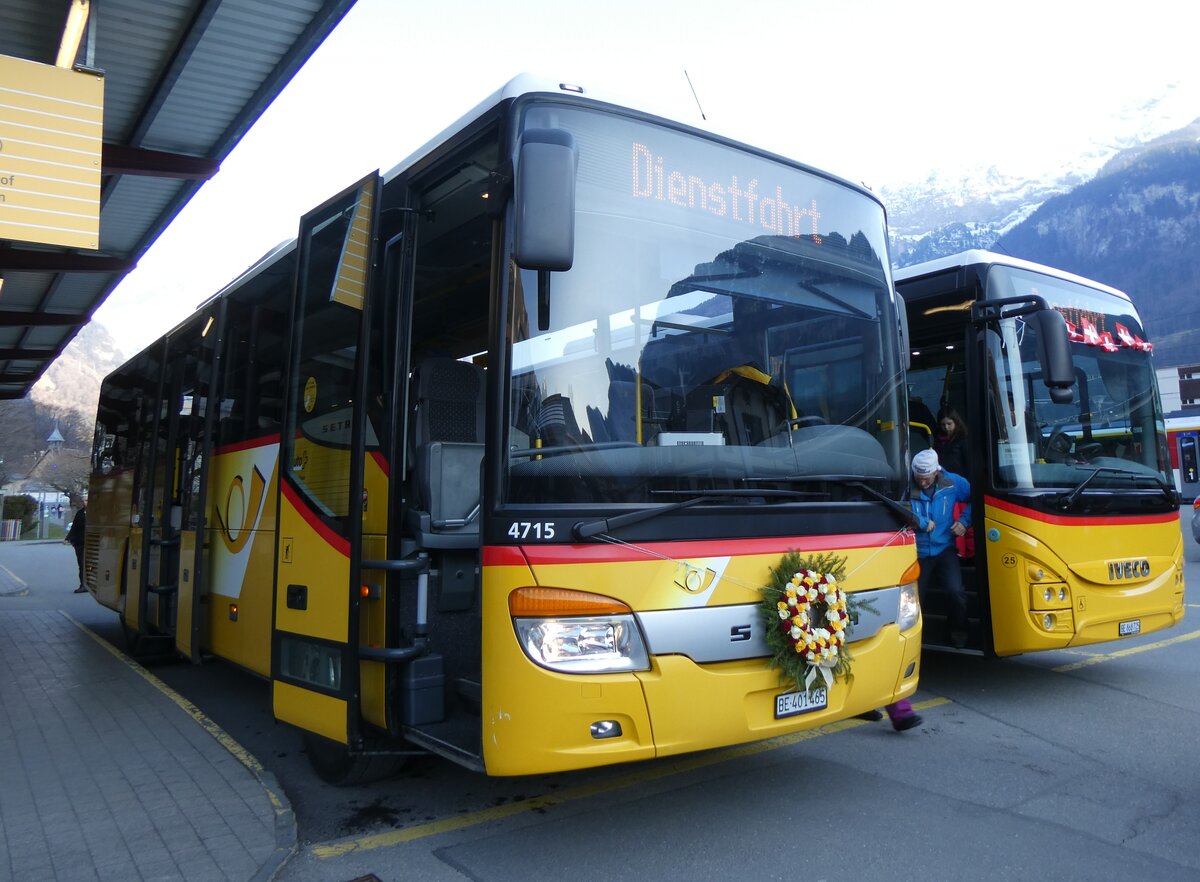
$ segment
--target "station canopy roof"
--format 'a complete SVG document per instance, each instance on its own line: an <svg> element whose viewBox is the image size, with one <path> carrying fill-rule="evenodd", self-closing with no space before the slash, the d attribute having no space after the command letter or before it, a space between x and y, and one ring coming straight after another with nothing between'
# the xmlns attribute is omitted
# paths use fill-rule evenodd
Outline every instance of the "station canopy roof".
<svg viewBox="0 0 1200 882"><path fill-rule="evenodd" d="M0 240L0 399L22 398L206 180L218 172L221 162L352 6L355 0L4 0L0 5L0 55L55 66L65 40L67 57L78 40L73 64L103 71L104 97L98 250ZM69 18L86 11L86 29L72 36Z"/></svg>

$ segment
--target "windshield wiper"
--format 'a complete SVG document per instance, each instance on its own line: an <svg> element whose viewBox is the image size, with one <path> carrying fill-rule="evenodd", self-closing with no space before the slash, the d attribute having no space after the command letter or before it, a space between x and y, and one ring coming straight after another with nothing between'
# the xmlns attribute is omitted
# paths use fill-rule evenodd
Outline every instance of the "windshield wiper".
<svg viewBox="0 0 1200 882"><path fill-rule="evenodd" d="M716 489L676 502L654 507L640 509L612 517L578 522L572 527L572 535L579 540L590 538L609 531L651 519L657 516L692 506L702 502L721 498L755 496L772 496L793 498L811 495L798 491L757 489L750 492L738 489ZM684 493L689 491L655 490L655 494L667 494Z"/></svg>
<svg viewBox="0 0 1200 882"><path fill-rule="evenodd" d="M1127 476L1133 479L1146 479L1153 480L1162 492L1168 503L1173 505L1177 503L1175 488L1162 479L1159 475L1132 471L1114 467L1101 466L1093 468L1072 490L1055 498L1055 503L1065 510L1071 509L1089 483L1101 472Z"/></svg>
<svg viewBox="0 0 1200 882"><path fill-rule="evenodd" d="M919 524L911 509L871 487L865 482L869 479L862 476L846 474L818 474L814 475L792 475L781 478L762 478L749 480L777 481L782 480L800 482L829 482L859 489L887 507L891 513L897 516L903 525L914 527Z"/></svg>

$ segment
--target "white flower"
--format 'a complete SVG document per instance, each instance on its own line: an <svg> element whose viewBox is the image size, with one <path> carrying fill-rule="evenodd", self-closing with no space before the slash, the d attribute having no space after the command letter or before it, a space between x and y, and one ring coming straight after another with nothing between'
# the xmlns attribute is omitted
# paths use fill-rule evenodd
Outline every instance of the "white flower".
<svg viewBox="0 0 1200 882"><path fill-rule="evenodd" d="M798 640L803 633L800 627L796 626L793 626L790 631L790 635L793 640Z"/></svg>
<svg viewBox="0 0 1200 882"><path fill-rule="evenodd" d="M831 573L826 575L826 581L831 585L836 584L836 577Z"/></svg>
<svg viewBox="0 0 1200 882"><path fill-rule="evenodd" d="M784 608L778 610L779 615L782 620L786 620L790 618L792 614L789 609Z"/></svg>

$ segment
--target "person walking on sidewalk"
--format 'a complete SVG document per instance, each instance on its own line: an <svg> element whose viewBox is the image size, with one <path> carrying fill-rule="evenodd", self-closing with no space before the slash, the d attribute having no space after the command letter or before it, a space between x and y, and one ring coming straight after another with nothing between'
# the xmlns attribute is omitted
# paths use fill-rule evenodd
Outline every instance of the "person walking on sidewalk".
<svg viewBox="0 0 1200 882"><path fill-rule="evenodd" d="M83 506L76 514L66 536L65 541L73 546L76 554L79 579L78 586L73 593L84 593L86 590L84 582L84 547L86 531L86 506Z"/></svg>

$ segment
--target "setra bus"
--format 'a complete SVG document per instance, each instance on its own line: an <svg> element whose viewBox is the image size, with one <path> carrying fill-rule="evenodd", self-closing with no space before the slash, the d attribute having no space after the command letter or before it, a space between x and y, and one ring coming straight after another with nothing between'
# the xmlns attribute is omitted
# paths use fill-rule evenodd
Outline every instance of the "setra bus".
<svg viewBox="0 0 1200 882"><path fill-rule="evenodd" d="M1178 494L1172 481L1163 418L1148 339L1131 299L1116 289L1045 266L984 251L971 251L896 270L896 286L906 305L913 352L907 379L910 396L941 416L949 409L961 416L967 427L967 472L973 495L973 555L962 559L970 619L967 649L1001 656L1115 640L1176 625L1184 615L1183 557ZM1063 331L1032 322L1029 310L1045 306L1061 314L1069 342L1068 382L1048 387L1041 349ZM923 597L926 645L950 647L942 597Z"/></svg>
<svg viewBox="0 0 1200 882"><path fill-rule="evenodd" d="M906 478L901 320L891 283L883 205L868 191L795 162L599 99L577 86L517 78L388 174L372 173L306 214L296 239L279 247L103 382L95 434L86 584L99 602L118 611L132 649L223 659L271 680L274 717L302 730L316 769L330 781L354 781L413 751L429 751L495 776L541 773L664 756L776 736L851 716L915 691L921 641L913 539L895 508ZM853 677L798 692L769 667L760 589L788 552L844 560L844 588L860 605L852 635Z"/></svg>

